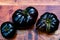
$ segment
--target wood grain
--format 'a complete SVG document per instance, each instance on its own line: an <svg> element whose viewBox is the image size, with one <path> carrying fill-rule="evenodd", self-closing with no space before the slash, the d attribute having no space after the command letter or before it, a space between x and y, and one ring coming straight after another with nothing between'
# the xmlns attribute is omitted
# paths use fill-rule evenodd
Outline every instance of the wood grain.
<svg viewBox="0 0 60 40"><path fill-rule="evenodd" d="M60 0L0 0L0 5L7 5L11 4L12 5L60 5Z"/></svg>

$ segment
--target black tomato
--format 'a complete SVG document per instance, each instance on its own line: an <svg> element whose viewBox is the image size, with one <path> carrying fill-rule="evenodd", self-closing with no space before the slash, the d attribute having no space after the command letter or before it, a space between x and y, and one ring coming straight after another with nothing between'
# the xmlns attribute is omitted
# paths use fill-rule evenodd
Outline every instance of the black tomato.
<svg viewBox="0 0 60 40"><path fill-rule="evenodd" d="M13 38L16 32L16 31L12 23L10 22L4 22L1 26L1 33L4 38L8 39Z"/></svg>
<svg viewBox="0 0 60 40"><path fill-rule="evenodd" d="M36 29L37 29L43 32L52 33L56 31L58 29L59 21L56 15L52 13L46 12L38 19L38 21L36 25Z"/></svg>
<svg viewBox="0 0 60 40"><path fill-rule="evenodd" d="M15 25L17 30L18 29L28 29L32 27L32 25L34 25L38 16L38 11L33 7L27 7L25 10L17 9L14 13L12 17L13 22Z"/></svg>

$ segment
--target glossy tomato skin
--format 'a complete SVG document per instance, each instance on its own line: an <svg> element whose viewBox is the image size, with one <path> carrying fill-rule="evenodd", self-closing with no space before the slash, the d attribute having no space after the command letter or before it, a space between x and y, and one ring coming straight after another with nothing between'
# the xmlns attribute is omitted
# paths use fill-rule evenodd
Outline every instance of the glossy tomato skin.
<svg viewBox="0 0 60 40"><path fill-rule="evenodd" d="M52 33L56 31L57 30L59 25L59 21L56 15L52 13L46 12L38 19L38 21L36 25L36 29L40 30L40 31L48 33Z"/></svg>
<svg viewBox="0 0 60 40"><path fill-rule="evenodd" d="M34 25L38 16L38 11L33 7L32 8L28 7L25 10L18 9L14 13L12 17L12 19L16 27L16 29L28 29L32 27L32 25ZM29 10L32 9L34 10L33 12ZM32 12L32 14L30 12ZM30 11L30 12L29 12Z"/></svg>
<svg viewBox="0 0 60 40"><path fill-rule="evenodd" d="M38 11L33 7L29 6L31 7L27 7L26 9L27 11L30 15L31 16L35 19L37 19L38 15Z"/></svg>
<svg viewBox="0 0 60 40"><path fill-rule="evenodd" d="M16 33L16 31L13 25L13 23L9 22L4 22L1 26L1 33L4 38L9 39L13 38Z"/></svg>

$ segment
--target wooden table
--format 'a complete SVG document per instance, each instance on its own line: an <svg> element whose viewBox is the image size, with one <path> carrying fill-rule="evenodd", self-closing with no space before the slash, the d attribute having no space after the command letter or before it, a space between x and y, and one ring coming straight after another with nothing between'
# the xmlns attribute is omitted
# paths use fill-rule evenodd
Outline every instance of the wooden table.
<svg viewBox="0 0 60 40"><path fill-rule="evenodd" d="M56 14L56 15L60 21L60 5L59 0L58 1L56 0L55 1L51 0L52 1L46 0L48 1L40 0L35 1L33 0L30 1L26 0L28 1L24 0L23 1L21 0L22 1L16 0L11 1L13 0L8 1L10 0L4 1L6 0L0 0L0 25L4 22L8 21L12 22L12 14L18 9L23 9L23 11L26 7L31 6L35 7L38 11L39 14L37 20L41 17L40 16L46 12L51 12L55 14ZM50 35L48 35L44 33L39 34L35 32L35 29L30 30L17 30L17 34L15 38L10 40L59 40L60 38L60 25L59 23L59 28L58 29L54 34ZM8 39L3 38L0 32L0 40L6 40ZM35 24L34 27L35 28ZM36 2L38 3L35 3ZM55 3L56 3L56 4L55 5Z"/></svg>

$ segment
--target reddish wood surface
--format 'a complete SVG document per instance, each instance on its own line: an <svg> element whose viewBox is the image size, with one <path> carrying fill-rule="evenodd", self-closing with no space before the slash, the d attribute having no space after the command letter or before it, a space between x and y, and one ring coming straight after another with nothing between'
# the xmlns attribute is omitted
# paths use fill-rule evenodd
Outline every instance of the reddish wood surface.
<svg viewBox="0 0 60 40"><path fill-rule="evenodd" d="M0 0L0 5L7 5L5 4L9 5L7 4L16 5L60 5L60 0Z"/></svg>
<svg viewBox="0 0 60 40"><path fill-rule="evenodd" d="M39 19L41 15L45 13L43 12L48 12L46 11L51 12L53 12L55 15L56 13L56 15L60 21L60 6L58 5L27 5L29 6L25 5L0 5L0 25L4 22L9 21L13 22L12 21L11 17L12 19L12 14L13 14L15 10L19 9L23 9L23 11L26 7L31 6L35 7L38 11L39 14L37 19L38 21L38 17ZM52 35L48 35L44 33L40 34L38 34L33 30L35 29L29 30L24 30L20 31L22 30L17 30L17 34L15 38L10 40L59 40L60 38L60 25L59 23L59 27L57 31ZM0 40L8 40L4 38L3 38L0 32ZM35 27L35 26L34 25L34 27Z"/></svg>

